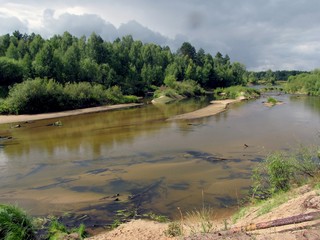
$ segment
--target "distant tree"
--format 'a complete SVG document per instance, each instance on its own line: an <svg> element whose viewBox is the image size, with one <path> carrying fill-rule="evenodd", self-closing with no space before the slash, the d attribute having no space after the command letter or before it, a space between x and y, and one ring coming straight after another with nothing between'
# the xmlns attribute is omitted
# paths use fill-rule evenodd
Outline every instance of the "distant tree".
<svg viewBox="0 0 320 240"><path fill-rule="evenodd" d="M275 75L274 74L271 69L270 69L266 71L265 77L264 81L265 80L267 84L269 84L274 85L276 81Z"/></svg>
<svg viewBox="0 0 320 240"><path fill-rule="evenodd" d="M98 64L105 63L106 61L107 56L106 51L103 45L103 40L100 36L95 33L92 33L88 39L88 42L86 47L87 55L90 58L96 61Z"/></svg>
<svg viewBox="0 0 320 240"><path fill-rule="evenodd" d="M15 45L11 42L7 50L6 51L6 57L11 58L17 60L19 59L19 54L17 49Z"/></svg>
<svg viewBox="0 0 320 240"><path fill-rule="evenodd" d="M184 42L180 48L179 48L177 52L179 55L186 56L191 59L194 60L195 60L196 55L196 51L194 47L188 42Z"/></svg>
<svg viewBox="0 0 320 240"><path fill-rule="evenodd" d="M34 63L33 61L33 65L35 72L36 76L43 78L45 77L50 78L52 78L54 74L53 75L54 68L53 70L54 62L54 50L49 42L45 42L43 46L40 51L36 54L35 59Z"/></svg>

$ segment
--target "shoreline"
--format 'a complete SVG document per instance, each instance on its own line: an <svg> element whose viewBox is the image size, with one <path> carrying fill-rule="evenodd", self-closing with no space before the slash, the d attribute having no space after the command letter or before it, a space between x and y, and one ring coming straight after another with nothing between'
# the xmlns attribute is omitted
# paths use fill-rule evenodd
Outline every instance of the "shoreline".
<svg viewBox="0 0 320 240"><path fill-rule="evenodd" d="M95 107L72 110L50 113L33 114L13 115L0 115L0 124L12 123L16 123L30 121L42 120L49 119L79 115L90 113L94 113L107 111L121 109L134 107L141 106L144 104L142 103L130 103L126 104L108 105Z"/></svg>
<svg viewBox="0 0 320 240"><path fill-rule="evenodd" d="M187 113L174 116L167 119L167 121L178 120L189 120L201 118L206 117L213 116L226 110L229 104L235 103L246 99L242 98L239 98L237 99L215 100L210 102L211 104L206 107L200 109L192 112Z"/></svg>

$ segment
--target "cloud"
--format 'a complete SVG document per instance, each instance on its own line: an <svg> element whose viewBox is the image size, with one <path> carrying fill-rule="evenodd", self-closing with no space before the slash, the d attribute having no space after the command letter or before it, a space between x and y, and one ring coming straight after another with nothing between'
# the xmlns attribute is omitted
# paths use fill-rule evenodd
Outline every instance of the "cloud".
<svg viewBox="0 0 320 240"><path fill-rule="evenodd" d="M150 42L162 45L166 44L168 42L168 38L163 36L159 33L153 31L133 20L121 25L118 29L118 34L119 36L132 35L134 39L139 40L146 43Z"/></svg>
<svg viewBox="0 0 320 240"><path fill-rule="evenodd" d="M80 37L84 35L89 36L93 32L94 32L100 35L106 40L110 41L115 39L117 36L117 30L112 24L108 23L99 16L94 14L87 14L79 15L67 13L62 14L56 18L54 16L54 10L50 9L45 9L43 16L43 21L44 27L42 31L46 33L47 36L51 36L55 34L61 34L66 31L70 32L73 35Z"/></svg>
<svg viewBox="0 0 320 240"><path fill-rule="evenodd" d="M229 55L232 60L242 62L250 69L264 70L269 68L276 69L286 69L290 68L310 70L320 66L319 53L320 23L320 1L316 0L243 0L239 1L231 0L204 0L200 1L190 0L181 1L175 0L152 1L146 0L123 0L119 1L103 0L84 1L86 0L53 1L45 0L41 1L31 0L27 4L21 0L3 0L0 9L0 32L5 33L17 30L30 32L34 31L43 35L50 36L68 31L76 36L89 35L94 31L105 39L111 41L118 37L130 34L136 39L145 42L152 42L162 45L168 45L175 51L184 41L188 41L198 49L202 48L213 55L218 51Z"/></svg>
<svg viewBox="0 0 320 240"><path fill-rule="evenodd" d="M0 14L0 27L2 34L11 33L18 29L19 30L22 32L27 32L28 30L27 26L17 18L15 17L11 17L1 16Z"/></svg>

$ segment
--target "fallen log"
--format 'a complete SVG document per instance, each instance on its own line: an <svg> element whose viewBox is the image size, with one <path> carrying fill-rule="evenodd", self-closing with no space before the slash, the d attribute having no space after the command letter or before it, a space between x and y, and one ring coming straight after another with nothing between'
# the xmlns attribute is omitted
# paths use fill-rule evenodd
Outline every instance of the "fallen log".
<svg viewBox="0 0 320 240"><path fill-rule="evenodd" d="M318 212L306 213L308 214L302 214L275 220L264 222L254 224L254 223L244 226L232 228L231 229L226 231L227 233L223 234L223 232L220 232L221 235L230 234L228 233L244 232L257 230L269 228L273 227L277 227L286 225L295 224L308 221L312 221L315 220L320 219L320 211L316 211Z"/></svg>

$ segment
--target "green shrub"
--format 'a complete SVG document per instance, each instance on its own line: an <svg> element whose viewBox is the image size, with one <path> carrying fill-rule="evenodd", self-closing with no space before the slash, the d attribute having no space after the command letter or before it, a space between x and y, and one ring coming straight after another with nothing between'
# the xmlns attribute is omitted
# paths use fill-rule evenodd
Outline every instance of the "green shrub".
<svg viewBox="0 0 320 240"><path fill-rule="evenodd" d="M316 96L320 96L320 70L318 69L317 69L310 73L305 73L294 76L289 77L287 84L285 86L285 90L290 93L295 93L311 95Z"/></svg>
<svg viewBox="0 0 320 240"><path fill-rule="evenodd" d="M260 92L259 91L255 89L242 86L230 86L232 87L224 88L219 88L215 89L214 93L214 97L217 99L235 99L239 97L244 97L249 99L258 97L260 94Z"/></svg>
<svg viewBox="0 0 320 240"><path fill-rule="evenodd" d="M7 205L0 205L0 239L9 240L21 240L19 239L27 240L31 240L35 239L35 233L31 218L21 209L15 206Z"/></svg>
<svg viewBox="0 0 320 240"><path fill-rule="evenodd" d="M168 79L169 83L166 83L166 86L164 86L160 87L156 92L155 90L154 97L156 98L162 96L166 96L171 98L178 99L184 97L191 97L203 95L205 92L203 88L196 82L193 80L185 80L180 82L178 81L169 81L171 78Z"/></svg>
<svg viewBox="0 0 320 240"><path fill-rule="evenodd" d="M71 83L67 83L65 86L51 79L50 80L37 78L37 79L25 81L19 84L14 85L10 90L7 98L0 101L0 113L15 114L23 114L27 113L29 114L51 112L97 106L104 104L112 104L132 102L137 102L138 98L134 96L124 96L120 88L116 86L106 90L101 84L92 84L87 82Z"/></svg>
<svg viewBox="0 0 320 240"><path fill-rule="evenodd" d="M177 237L182 235L182 227L180 223L176 222L172 222L168 225L168 229L165 231L165 235L169 237Z"/></svg>
<svg viewBox="0 0 320 240"><path fill-rule="evenodd" d="M270 97L267 99L267 103L269 103L273 105L277 104L278 102L275 98L271 97Z"/></svg>
<svg viewBox="0 0 320 240"><path fill-rule="evenodd" d="M268 197L273 194L278 192L285 191L289 190L294 183L299 185L305 182L308 178L313 177L319 172L320 168L319 159L317 156L317 151L308 148L300 147L297 152L289 154L282 152L277 152L270 155L254 169L252 177L253 181L253 196L257 198L263 198Z"/></svg>

